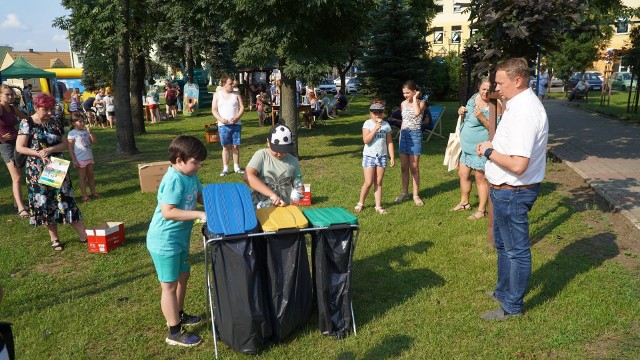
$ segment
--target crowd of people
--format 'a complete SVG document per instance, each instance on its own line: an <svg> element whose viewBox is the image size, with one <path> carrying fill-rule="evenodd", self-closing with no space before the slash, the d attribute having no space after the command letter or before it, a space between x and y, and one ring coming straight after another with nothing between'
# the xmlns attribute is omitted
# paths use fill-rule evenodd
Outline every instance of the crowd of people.
<svg viewBox="0 0 640 360"><path fill-rule="evenodd" d="M478 90L458 112L465 119L461 131L461 154L459 170L461 198L452 211L472 210L469 198L471 188L470 173L474 171L479 197L478 209L468 217L475 220L486 217L489 197L493 203L494 237L497 254L498 279L495 288L486 294L500 304L499 308L480 315L486 320L502 320L521 314L531 268L528 213L535 202L544 175L548 125L546 113L539 98L529 87L529 70L525 59L508 59L496 68L496 89L502 99L498 107L501 119L494 138L489 141L489 79L482 79ZM82 198L86 202L100 197L94 184L92 146L98 140L80 112L80 102L72 99L71 129L65 136L64 123L51 114L56 100L47 94L38 94L32 98L33 116L12 105L13 90L2 84L0 96L0 151L12 178L12 189L19 217L27 217L33 226L47 226L51 246L56 252L65 249L58 236L58 224L69 224L76 230L80 243L87 240L82 214L76 203L69 173L59 189L41 184L37 181L52 157L63 157L68 149L73 166L79 173ZM200 323L202 318L184 312L184 302L190 271L188 263L190 234L195 220L206 220L206 214L195 207L202 202L202 185L197 174L207 156L205 144L193 136L181 135L172 141L168 151L171 165L159 185L157 203L147 234L147 247L156 270L161 290L161 307L168 329L166 344L193 347L202 341L198 336L187 331L185 327ZM217 120L222 149L222 177L229 175L229 158L231 154L235 171L251 188L255 208L289 205L295 192L300 192L302 174L298 160L295 156L291 129L281 123L272 126L266 136L266 147L255 152L244 171L239 164L242 127L241 119L245 111L241 95L234 88L233 77L224 75L213 98L211 112ZM383 206L382 187L386 166L395 166L395 152L390 123L384 119L385 104L381 101L371 101L368 118L362 126L362 164L364 179L354 211L359 214L373 185L375 212L382 215L389 213ZM424 202L420 195L420 161L426 104L416 83L409 79L401 89L404 100L399 106L402 120L398 145L401 171L401 194L394 200L399 203L411 199L416 206L423 206ZM251 94L254 99L251 106L263 112L268 95L258 87ZM100 91L93 102L103 101L109 114L109 92ZM24 172L27 184L27 204L22 202L21 179ZM175 89L169 83L164 96L173 99ZM325 103L310 92L307 98L316 105ZM17 164L17 154L27 155L24 165ZM174 114L174 101L167 103L167 114ZM78 94L74 88L72 98Z"/></svg>

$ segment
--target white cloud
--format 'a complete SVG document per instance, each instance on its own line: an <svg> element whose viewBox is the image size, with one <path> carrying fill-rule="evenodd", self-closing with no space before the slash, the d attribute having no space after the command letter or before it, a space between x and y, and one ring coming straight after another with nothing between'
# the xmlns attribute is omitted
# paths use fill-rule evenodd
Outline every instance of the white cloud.
<svg viewBox="0 0 640 360"><path fill-rule="evenodd" d="M66 34L62 33L56 33L58 34L54 34L52 38L52 41L57 42L66 42L67 40L67 38Z"/></svg>
<svg viewBox="0 0 640 360"><path fill-rule="evenodd" d="M0 22L0 28L13 29L26 30L30 30L30 28L26 25L22 23L16 14L10 13Z"/></svg>

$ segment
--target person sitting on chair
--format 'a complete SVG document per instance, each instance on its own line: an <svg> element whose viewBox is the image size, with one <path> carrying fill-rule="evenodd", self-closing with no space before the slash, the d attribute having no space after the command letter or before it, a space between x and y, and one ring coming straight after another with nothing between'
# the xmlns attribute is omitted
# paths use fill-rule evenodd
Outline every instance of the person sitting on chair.
<svg viewBox="0 0 640 360"><path fill-rule="evenodd" d="M347 107L348 103L348 99L347 98L344 94L342 90L340 90L336 96L336 103L334 107L333 108L333 114L334 116L338 116L337 111L339 110L343 110Z"/></svg>
<svg viewBox="0 0 640 360"><path fill-rule="evenodd" d="M568 99L570 101L572 101L579 95L585 96L588 92L590 87L590 85L588 82L586 77L583 77L576 85L571 92Z"/></svg>

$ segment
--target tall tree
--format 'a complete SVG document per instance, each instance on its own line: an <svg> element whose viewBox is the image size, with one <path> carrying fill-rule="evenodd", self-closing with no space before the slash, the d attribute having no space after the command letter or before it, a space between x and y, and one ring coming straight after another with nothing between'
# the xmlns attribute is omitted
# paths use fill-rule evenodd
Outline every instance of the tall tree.
<svg viewBox="0 0 640 360"><path fill-rule="evenodd" d="M583 0L484 0L482 1L472 1L470 7L470 19L473 23L473 28L478 30L476 45L480 51L476 52L479 61L475 64L475 72L479 74L485 73L499 62L511 57L522 57L529 60L535 59L539 53L545 54L557 50L563 33L574 37L582 31L586 25L581 22L581 17L586 9L586 5Z"/></svg>
<svg viewBox="0 0 640 360"><path fill-rule="evenodd" d="M250 0L229 0L220 3L225 14L224 25L225 34L239 45L235 54L237 62L248 64L265 64L275 55L279 63L283 81L281 115L283 120L292 131L297 155L297 114L295 92L295 78L303 79L312 67L325 67L333 62L332 52L346 41L351 41L351 31L367 21L366 15L373 4L374 0L309 0L305 1L291 0L267 1L258 2ZM317 30L331 26L320 35Z"/></svg>
<svg viewBox="0 0 640 360"><path fill-rule="evenodd" d="M418 20L414 14L413 9L401 0L382 0L378 8L371 13L371 31L368 37L366 53L363 59L363 65L366 70L366 81L369 91L388 104L387 108L390 112L392 107L399 105L403 99L401 90L404 82L408 80L414 80L418 85L425 86L427 79L427 60L426 56L427 44L423 37L425 24L425 18Z"/></svg>

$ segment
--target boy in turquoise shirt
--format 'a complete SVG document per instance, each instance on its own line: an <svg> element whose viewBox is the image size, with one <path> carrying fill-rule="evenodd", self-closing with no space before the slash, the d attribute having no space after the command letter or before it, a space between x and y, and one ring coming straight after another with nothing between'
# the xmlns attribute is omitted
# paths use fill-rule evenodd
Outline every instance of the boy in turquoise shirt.
<svg viewBox="0 0 640 360"><path fill-rule="evenodd" d="M205 212L196 210L196 202L202 203L202 187L197 172L206 158L207 151L203 143L195 137L182 135L173 140L169 147L169 159L172 165L164 176L159 187L157 196L158 202L147 235L147 248L152 258L161 286L161 308L169 329L169 334L165 341L169 344L189 347L198 345L201 341L199 337L186 331L183 326L195 325L201 321L201 317L188 315L183 310L187 281L190 275L190 266L186 263L189 253L189 241L194 220L199 219L206 220Z"/></svg>

